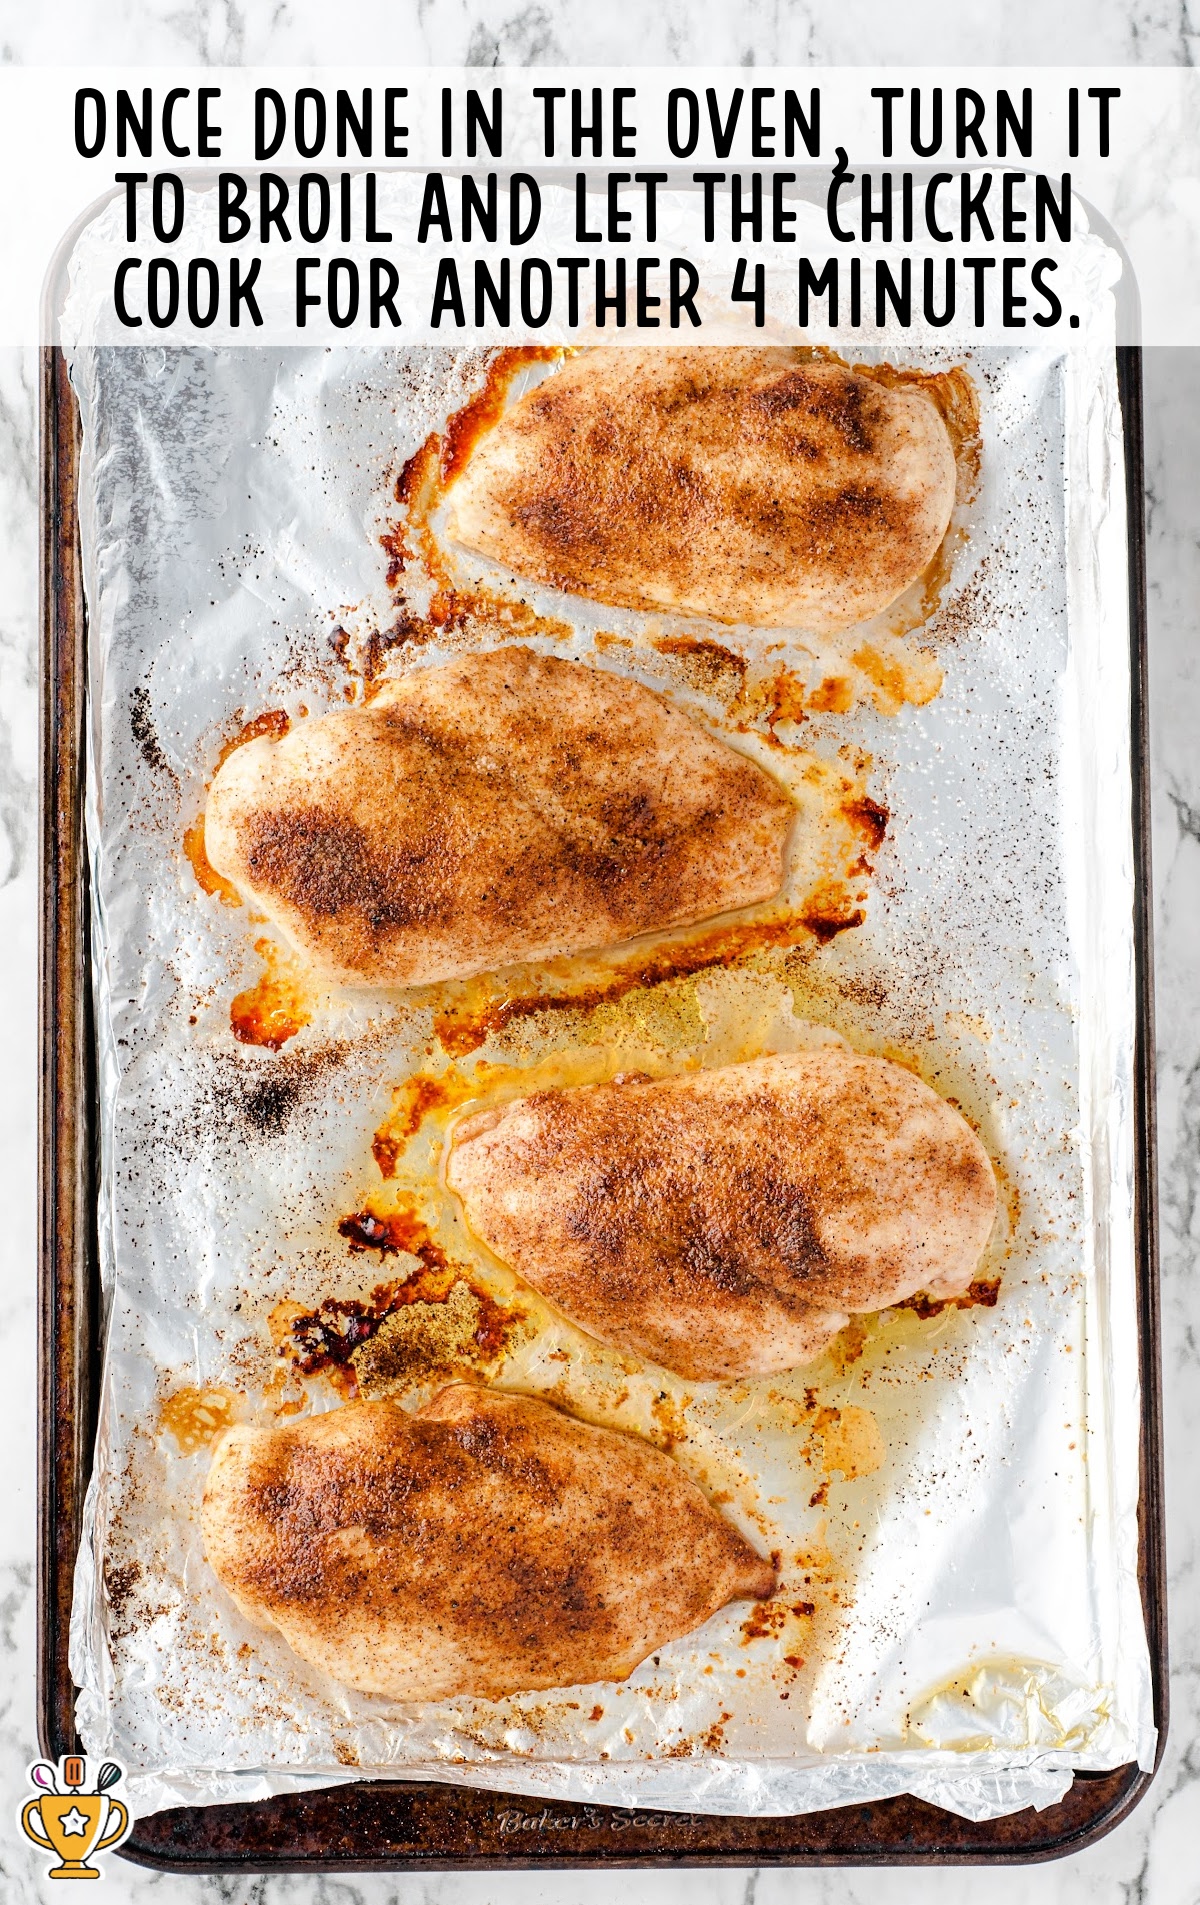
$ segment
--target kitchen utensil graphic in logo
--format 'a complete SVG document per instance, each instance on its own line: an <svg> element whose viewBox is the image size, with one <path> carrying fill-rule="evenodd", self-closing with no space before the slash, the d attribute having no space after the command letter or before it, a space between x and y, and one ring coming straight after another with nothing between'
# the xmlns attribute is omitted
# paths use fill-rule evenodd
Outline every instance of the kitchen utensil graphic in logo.
<svg viewBox="0 0 1200 1905"><path fill-rule="evenodd" d="M89 1856L118 1845L131 1828L127 1809L119 1800L108 1798L108 1790L123 1777L123 1768L108 1760L101 1765L90 1790L86 1784L87 1765L81 1756L66 1756L55 1765L36 1761L29 1769L29 1782L40 1790L21 1807L20 1822L26 1837L57 1856L60 1862L47 1873L51 1879L98 1879L104 1875L98 1867L87 1864Z"/></svg>

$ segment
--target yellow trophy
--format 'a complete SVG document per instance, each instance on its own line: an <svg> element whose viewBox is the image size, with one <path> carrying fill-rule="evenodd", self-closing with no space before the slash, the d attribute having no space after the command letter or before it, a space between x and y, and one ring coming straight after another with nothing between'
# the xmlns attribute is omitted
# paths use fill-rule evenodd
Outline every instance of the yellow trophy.
<svg viewBox="0 0 1200 1905"><path fill-rule="evenodd" d="M101 1767L96 1792L84 1792L85 1762L81 1757L70 1756L61 1761L62 1792L57 1770L42 1762L31 1771L32 1782L43 1789L40 1795L27 1801L21 1812L21 1826L29 1839L56 1855L61 1862L47 1873L52 1879L96 1879L102 1876L98 1868L87 1863L90 1856L118 1843L129 1830L128 1812L120 1801L108 1798L105 1788L121 1776L120 1769L110 1762Z"/></svg>

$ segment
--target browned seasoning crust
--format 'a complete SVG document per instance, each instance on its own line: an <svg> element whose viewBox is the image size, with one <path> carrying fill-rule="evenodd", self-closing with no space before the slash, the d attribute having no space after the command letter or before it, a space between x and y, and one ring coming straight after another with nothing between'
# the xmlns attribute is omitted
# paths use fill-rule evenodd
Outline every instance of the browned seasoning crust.
<svg viewBox="0 0 1200 1905"><path fill-rule="evenodd" d="M956 473L951 438L934 403L918 388L896 387L786 348L599 348L582 353L521 400L483 438L447 497L451 537L545 584L616 605L704 614L722 621L834 632L866 619L893 601L930 563L947 530L954 504Z"/></svg>
<svg viewBox="0 0 1200 1905"><path fill-rule="evenodd" d="M402 1700L481 1696L623 1678L655 1648L691 1631L732 1598L767 1598L775 1587L775 1571L710 1505L673 1459L637 1439L579 1422L540 1400L455 1383L415 1416L387 1401L352 1405L280 1428L231 1428L217 1444L201 1511L205 1552L219 1578L252 1622L278 1630L300 1656L345 1684Z"/></svg>
<svg viewBox="0 0 1200 1905"><path fill-rule="evenodd" d="M623 677L515 647L466 656L387 685L370 704L297 724L282 740L255 740L233 752L214 778L205 819L206 850L212 866L261 908L322 973L343 983L413 985L476 973L516 961L614 945L649 930L695 921L772 896L783 882L783 846L795 810L785 791L760 767L651 691Z"/></svg>
<svg viewBox="0 0 1200 1905"><path fill-rule="evenodd" d="M904 1067L830 1046L652 1082L639 1078L535 1094L470 1118L458 1126L447 1172L472 1228L495 1253L582 1327L601 1339L702 1381L768 1372L809 1360L853 1313L878 1310L922 1290L937 1298L966 1290L993 1226L997 1189L988 1156L962 1116Z"/></svg>

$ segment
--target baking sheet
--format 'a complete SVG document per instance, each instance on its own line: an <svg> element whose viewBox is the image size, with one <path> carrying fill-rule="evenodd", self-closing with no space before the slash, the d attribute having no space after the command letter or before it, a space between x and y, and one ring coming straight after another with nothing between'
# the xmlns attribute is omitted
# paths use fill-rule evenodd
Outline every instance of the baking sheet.
<svg viewBox="0 0 1200 1905"><path fill-rule="evenodd" d="M670 987L640 987L596 1016L525 1021L455 1062L467 1077L556 1062L667 1069L832 1037L908 1059L965 1107L1002 1171L1010 1222L984 1269L1003 1276L996 1307L891 1316L795 1378L715 1387L632 1370L563 1327L518 1340L493 1377L665 1440L760 1545L781 1547L785 1592L766 1618L735 1606L616 1688L412 1710L335 1690L234 1615L201 1560L194 1519L205 1464L158 1430L162 1400L185 1385L227 1385L254 1406L274 1365L265 1315L282 1295L309 1302L370 1287L380 1268L350 1254L335 1224L381 1188L371 1145L408 1070L446 1065L425 1004L406 1020L393 999L326 999L279 1056L235 1045L229 1001L259 970L247 920L199 894L179 844L231 725L265 707L318 708L346 688L329 650L358 654L396 617L381 547L395 467L479 373L449 353L77 352L73 367L85 420L84 533L93 647L92 803L104 1108L103 1268L111 1302L100 1452L77 1594L74 1659L87 1749L125 1758L142 1809L180 1798L255 1797L293 1782L383 1769L534 1793L716 1811L793 1811L907 1790L978 1817L1058 1797L1076 1767L1152 1758L1149 1680L1136 1586L1136 1388L1129 1140L1132 979L1128 837L1127 650L1117 415L1111 358L1029 350L980 354L969 365L984 404L983 484L949 592L925 644L946 671L940 696L888 715L867 704L828 720L748 724L658 647L683 625L576 607L546 645L652 681L784 772L810 754L887 801L893 817L860 928ZM761 634L716 632L765 677L777 663ZM423 1132L404 1168L415 1187L432 1176ZM471 1250L445 1210L437 1233L462 1261ZM791 642L784 656L798 674L824 665Z"/></svg>

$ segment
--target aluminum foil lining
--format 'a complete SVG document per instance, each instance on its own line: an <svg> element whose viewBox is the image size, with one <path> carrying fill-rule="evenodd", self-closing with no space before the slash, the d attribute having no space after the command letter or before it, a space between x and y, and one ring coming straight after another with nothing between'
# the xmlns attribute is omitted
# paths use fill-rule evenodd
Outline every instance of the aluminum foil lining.
<svg viewBox="0 0 1200 1905"><path fill-rule="evenodd" d="M535 1797L703 1812L791 1813L908 1792L975 1819L1055 1801L1074 1773L1154 1758L1151 1686L1136 1572L1139 1408L1132 1215L1133 973L1127 592L1121 429L1110 331L1100 319L1077 348L891 352L889 362L967 371L980 400L981 473L939 602L924 626L856 631L838 656L799 632L734 629L608 609L473 571L487 614L431 636L429 592L414 604L421 639L394 642L399 600L388 575L397 471L485 376L487 354L446 349L73 348L70 369L84 417L80 504L90 637L88 819L100 1066L100 1241L106 1313L99 1438L76 1580L71 1649L85 1750L125 1761L134 1808L237 1799L368 1776L431 1778ZM363 673L427 666L460 646L515 639L646 681L797 785L807 767L868 790L892 815L856 927L628 991L619 1001L500 1022L470 1051L446 1050L429 996L322 994L278 1052L233 1038L230 1005L262 982L265 928L200 889L183 845L225 740L262 710L317 713L363 691ZM385 1190L418 1210L436 1243L514 1323L485 1377L667 1445L757 1545L781 1554L782 1589L764 1609L736 1602L616 1685L406 1707L335 1686L240 1616L204 1561L196 1516L208 1458L170 1429L172 1398L198 1391L245 1418L270 1419L284 1391L269 1319L279 1304L362 1298L393 1267L349 1246L338 1223ZM562 1067L669 1070L835 1039L912 1063L970 1116L997 1165L1004 1209L971 1306L885 1312L786 1377L707 1386L622 1360L553 1315L474 1249L438 1179L439 1124L416 1128L385 1185L375 1144L401 1121L414 1078L433 1075L468 1099ZM771 683L816 683L871 644L897 662L890 689L860 669L852 708L792 710ZM440 1378L419 1356L408 1375L360 1369L360 1385L414 1406ZM311 1410L340 1405L328 1380L291 1374L291 1400Z"/></svg>

